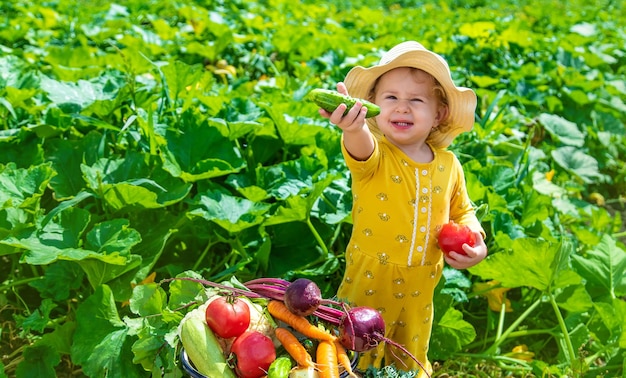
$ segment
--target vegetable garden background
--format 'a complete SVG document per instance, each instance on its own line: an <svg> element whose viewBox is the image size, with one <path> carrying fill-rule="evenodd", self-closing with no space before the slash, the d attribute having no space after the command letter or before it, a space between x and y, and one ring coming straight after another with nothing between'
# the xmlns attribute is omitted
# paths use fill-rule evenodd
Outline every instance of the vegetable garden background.
<svg viewBox="0 0 626 378"><path fill-rule="evenodd" d="M331 2L274 0L72 1L2 1L0 12L0 377L106 376L110 377L183 376L178 363L176 326L202 289L191 281L159 286L160 280L181 275L220 281L261 277L307 277L316 281L326 296L332 296L342 274L343 251L350 231L350 181L339 150L339 134L305 97L309 90L319 87L333 88L353 65L372 65L383 51L402 40L414 39L447 57L457 83L474 88L480 98L474 131L456 139L452 149L464 164L470 192L488 235L489 259L468 271L447 270L436 297L436 320L430 355L436 362L435 376L622 377L626 363L626 211L626 39L623 1L435 1L339 0Z"/></svg>

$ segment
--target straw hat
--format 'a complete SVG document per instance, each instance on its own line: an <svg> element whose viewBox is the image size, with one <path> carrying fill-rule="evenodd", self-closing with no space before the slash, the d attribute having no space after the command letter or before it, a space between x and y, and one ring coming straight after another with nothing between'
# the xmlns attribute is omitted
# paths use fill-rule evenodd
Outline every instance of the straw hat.
<svg viewBox="0 0 626 378"><path fill-rule="evenodd" d="M442 86L446 94L448 101L449 114L446 122L448 126L434 129L428 140L435 147L447 147L457 135L465 131L470 131L474 123L474 115L477 103L476 95L471 89L463 87L457 87L452 80L451 73L447 63L441 56L428 50L418 42L412 41L406 41L397 45L384 54L380 60L379 64L368 68L357 66L350 70L344 81L351 97L367 99L377 79L386 72L399 67L412 67L420 69L432 75ZM378 128L373 117L366 121L375 134Z"/></svg>

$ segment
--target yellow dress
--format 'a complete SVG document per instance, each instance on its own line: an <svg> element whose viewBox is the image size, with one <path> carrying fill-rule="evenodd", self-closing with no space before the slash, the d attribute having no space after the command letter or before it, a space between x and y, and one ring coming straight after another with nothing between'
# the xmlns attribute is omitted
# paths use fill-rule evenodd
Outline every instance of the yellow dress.
<svg viewBox="0 0 626 378"><path fill-rule="evenodd" d="M468 225L471 229L484 233L476 217L465 187L465 180L461 164L451 151L431 148L435 156L431 163L416 163L383 137L377 141L373 155L365 161L358 161L351 157L342 144L343 154L352 177L353 207L352 211L353 227L351 238L346 251L346 269L337 296L356 306L367 306L377 309L385 320L387 337L404 346L431 372L427 356L432 325L434 290L441 278L444 261L442 253L437 244L437 235L441 226L451 220ZM420 366L397 348L383 343L360 358L359 367L363 370L370 366L381 367L384 358L384 365L395 363L396 368L404 370L417 370ZM417 377L426 377L422 371Z"/></svg>

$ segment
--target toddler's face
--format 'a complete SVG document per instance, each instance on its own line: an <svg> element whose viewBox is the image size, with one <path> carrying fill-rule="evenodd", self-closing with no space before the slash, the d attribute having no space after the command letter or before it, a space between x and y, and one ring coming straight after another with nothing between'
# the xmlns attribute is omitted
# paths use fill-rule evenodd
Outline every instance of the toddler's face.
<svg viewBox="0 0 626 378"><path fill-rule="evenodd" d="M374 102L381 108L381 112L376 118L377 124L383 134L393 143L399 147L417 144L422 145L433 128L438 126L445 114L445 109L435 89L435 80L431 75L421 70L405 67L401 67L392 70L382 75L376 84Z"/></svg>

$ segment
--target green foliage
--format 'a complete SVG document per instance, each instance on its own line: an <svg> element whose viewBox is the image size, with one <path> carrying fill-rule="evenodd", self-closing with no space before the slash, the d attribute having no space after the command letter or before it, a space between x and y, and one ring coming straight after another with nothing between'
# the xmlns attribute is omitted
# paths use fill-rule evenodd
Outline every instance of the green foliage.
<svg viewBox="0 0 626 378"><path fill-rule="evenodd" d="M317 115L317 106L305 98L311 88L333 88L355 64L367 66L378 61L380 52L405 39L416 39L447 58L456 83L474 88L479 98L474 130L457 137L452 148L464 165L469 191L487 234L489 258L466 272L446 268L435 298L435 324L429 353L436 366L435 375L492 376L620 376L626 363L626 232L624 228L626 177L624 6L620 2L550 1L538 5L531 1L349 1L292 3L283 0L235 1L14 1L0 3L0 320L0 377L65 376L78 369L86 376L181 376L176 327L186 312L205 299L204 287L190 281L157 282L177 276L242 281L262 276L286 278L307 277L317 281L326 297L333 297L340 279L351 226L350 179L340 152L340 133ZM403 376L391 366L368 370L367 376Z"/></svg>

